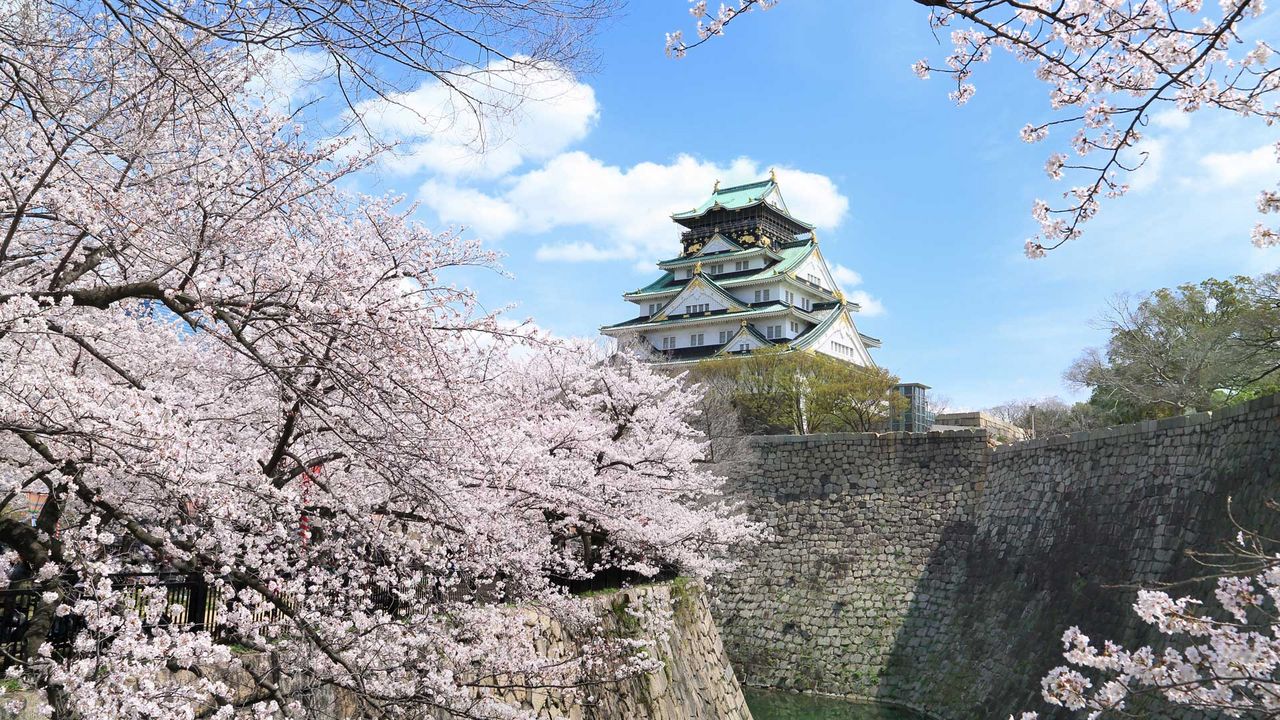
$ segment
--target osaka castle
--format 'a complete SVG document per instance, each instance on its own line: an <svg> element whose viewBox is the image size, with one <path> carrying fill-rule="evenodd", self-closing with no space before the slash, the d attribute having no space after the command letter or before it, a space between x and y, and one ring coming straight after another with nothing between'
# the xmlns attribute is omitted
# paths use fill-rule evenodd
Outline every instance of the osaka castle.
<svg viewBox="0 0 1280 720"><path fill-rule="evenodd" d="M657 264L662 273L655 281L622 297L638 307L638 317L600 329L606 336L640 341L653 347L667 363L687 363L715 356L750 354L760 348L780 347L785 351L814 351L860 365L873 366L868 349L881 346L879 340L859 333L852 316L860 307L847 299L837 286L821 252L814 226L791 216L774 175L767 180L722 189L717 182L709 198L696 208L672 215L672 220L682 227L680 255Z"/></svg>

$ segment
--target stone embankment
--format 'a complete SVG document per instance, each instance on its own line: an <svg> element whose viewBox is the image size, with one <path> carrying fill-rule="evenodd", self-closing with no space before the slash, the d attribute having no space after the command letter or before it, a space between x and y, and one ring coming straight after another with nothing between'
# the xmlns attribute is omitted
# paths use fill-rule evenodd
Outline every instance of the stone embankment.
<svg viewBox="0 0 1280 720"><path fill-rule="evenodd" d="M1133 643L1150 641L1153 635L1130 611L1136 587L1195 576L1201 569L1184 551L1213 550L1235 534L1227 504L1241 524L1280 535L1280 514L1264 508L1265 501L1280 497L1280 395L1221 411L989 448L984 430L920 434L892 433L760 438L755 471L734 480L733 491L775 535L722 582L716 613L729 655L743 683L857 696L905 704L944 718L1008 717L1014 711L1039 708L1039 677L1061 661L1061 633L1076 624L1088 634Z"/></svg>

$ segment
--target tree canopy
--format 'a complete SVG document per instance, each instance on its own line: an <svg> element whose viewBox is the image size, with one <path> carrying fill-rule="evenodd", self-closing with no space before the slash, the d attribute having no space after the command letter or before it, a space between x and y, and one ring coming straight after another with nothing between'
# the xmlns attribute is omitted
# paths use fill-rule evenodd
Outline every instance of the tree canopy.
<svg viewBox="0 0 1280 720"><path fill-rule="evenodd" d="M728 396L732 405L739 413L743 430L755 434L789 433L796 434L849 431L863 432L884 429L889 420L905 410L906 398L894 390L899 379L883 368L859 366L817 353L789 352L782 348L763 348L745 356L728 356L701 361L692 371L693 378L707 387L710 392Z"/></svg>
<svg viewBox="0 0 1280 720"><path fill-rule="evenodd" d="M1280 272L1255 278L1239 277L1229 280L1212 280L1160 289L1140 298L1120 297L1113 301L1103 320L1110 336L1105 348L1088 349L1065 374L1069 382L1092 391L1092 405L1125 421L1210 409L1280 388L1280 347L1276 328L1280 326L1280 305L1276 289Z"/></svg>

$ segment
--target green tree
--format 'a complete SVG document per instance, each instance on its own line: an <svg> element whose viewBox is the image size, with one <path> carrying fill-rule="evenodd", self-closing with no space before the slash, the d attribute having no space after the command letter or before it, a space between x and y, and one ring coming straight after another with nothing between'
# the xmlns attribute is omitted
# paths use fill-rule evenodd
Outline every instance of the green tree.
<svg viewBox="0 0 1280 720"><path fill-rule="evenodd" d="M906 411L909 400L895 389L900 379L883 368L858 366L823 356L816 357L819 368L812 397L812 414L817 424L833 431L851 431L864 432L883 429L890 419Z"/></svg>
<svg viewBox="0 0 1280 720"><path fill-rule="evenodd" d="M1280 310L1277 274L1257 278L1239 277L1229 280L1209 279L1199 283L1158 290L1142 298L1118 297L1102 320L1111 335L1105 349L1089 348L1065 374L1070 383L1093 390L1090 403L1102 414L1119 422L1169 416L1227 405L1273 385L1280 367L1280 344L1276 336Z"/></svg>
<svg viewBox="0 0 1280 720"><path fill-rule="evenodd" d="M828 356L807 352L789 352L780 347L758 349L750 355L712 358L698 363L692 373L695 380L706 385L730 389L733 407L737 410L742 428L751 434L808 433L872 430L883 425L891 415L904 411L907 400L894 390L899 378L881 368L857 366Z"/></svg>

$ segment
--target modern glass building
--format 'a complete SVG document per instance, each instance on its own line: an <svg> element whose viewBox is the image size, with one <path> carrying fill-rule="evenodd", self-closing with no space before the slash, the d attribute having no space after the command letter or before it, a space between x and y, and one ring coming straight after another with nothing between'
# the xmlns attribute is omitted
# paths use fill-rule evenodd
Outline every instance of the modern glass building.
<svg viewBox="0 0 1280 720"><path fill-rule="evenodd" d="M936 414L930 410L927 394L930 387L920 383L903 383L896 386L895 390L908 399L908 405L905 411L890 422L890 431L925 432L929 431L934 422Z"/></svg>

